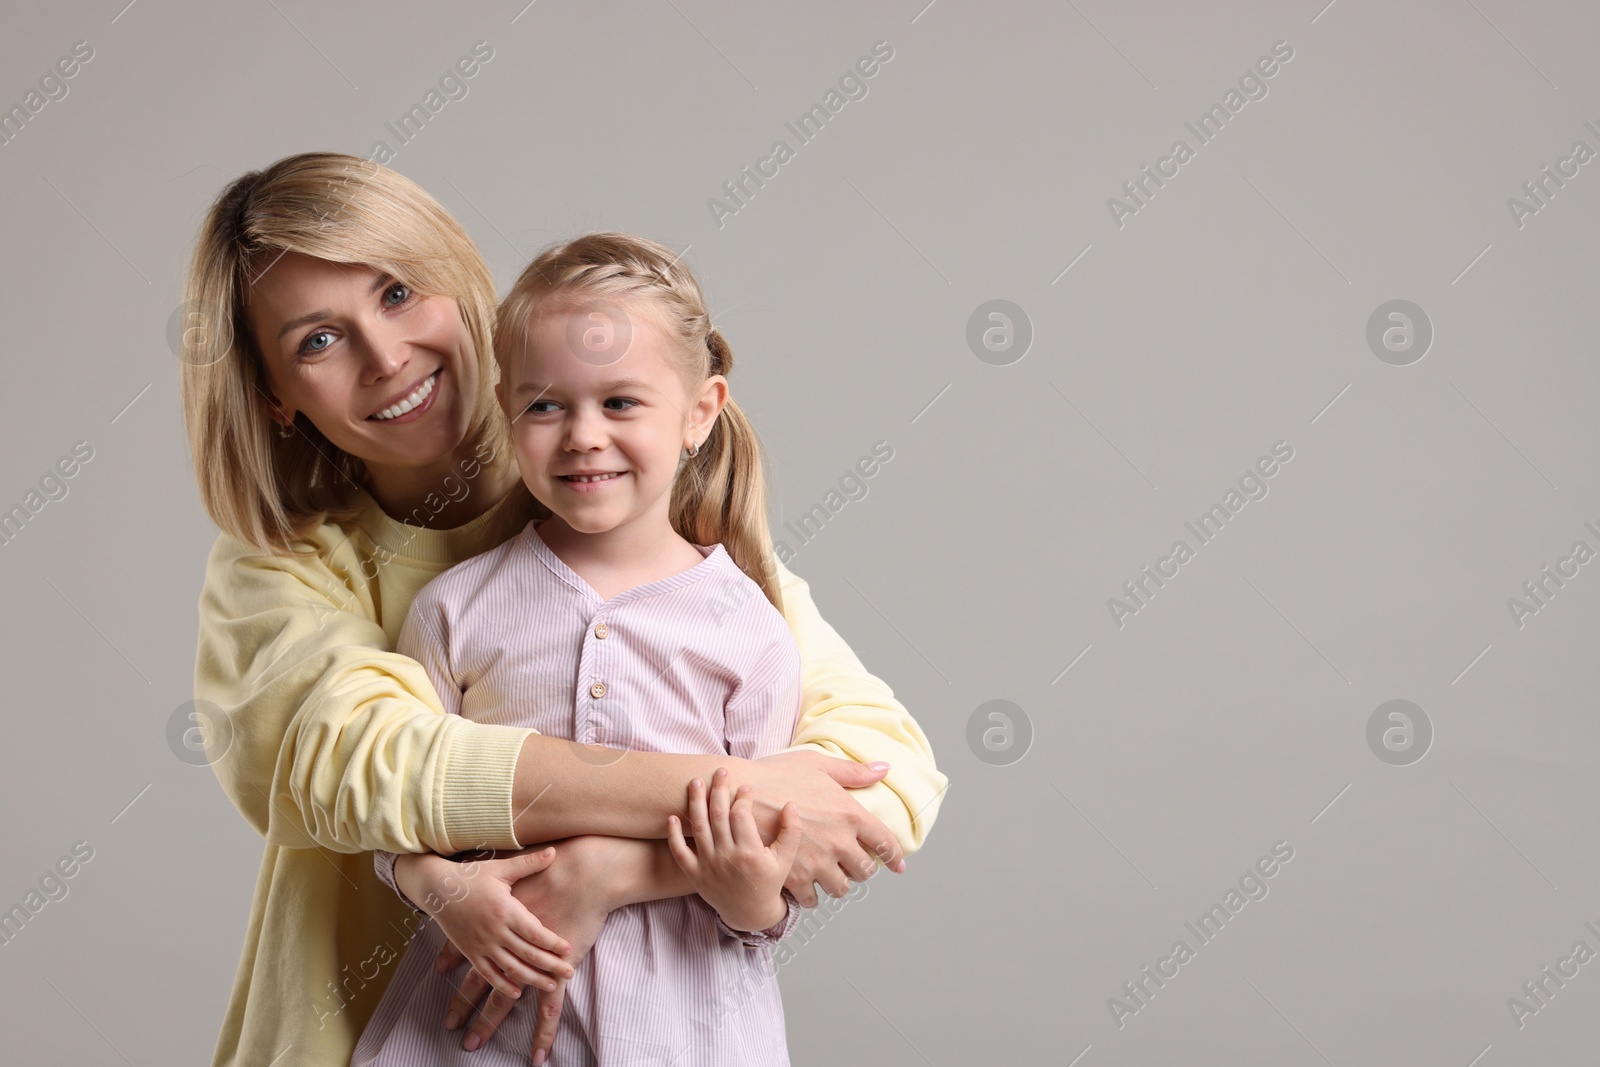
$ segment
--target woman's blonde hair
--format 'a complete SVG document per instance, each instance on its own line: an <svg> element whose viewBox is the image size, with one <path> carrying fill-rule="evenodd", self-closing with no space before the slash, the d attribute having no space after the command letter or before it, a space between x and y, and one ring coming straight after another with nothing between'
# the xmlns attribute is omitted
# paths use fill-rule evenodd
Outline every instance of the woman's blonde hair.
<svg viewBox="0 0 1600 1067"><path fill-rule="evenodd" d="M501 380L510 383L511 360L526 346L536 316L611 302L634 308L662 327L676 350L679 365L691 389L711 375L729 375L733 364L732 349L713 325L701 287L679 255L655 241L625 233L599 231L545 249L522 273L498 308L494 336L495 355ZM782 606L767 524L763 456L758 436L739 406L729 397L696 455L681 464L672 488L670 515L673 529L696 545L722 544L732 558L780 611Z"/></svg>
<svg viewBox="0 0 1600 1067"><path fill-rule="evenodd" d="M304 549L297 542L323 521L345 522L357 512L349 491L365 479L363 461L333 445L306 417L296 417L293 435L281 437L266 410L270 388L248 312L248 288L288 251L335 263L368 265L423 293L455 299L479 366L478 392L464 446L496 461L508 455L505 423L495 400L491 334L496 293L491 273L468 234L432 196L404 176L358 156L304 152L235 179L214 201L200 230L188 272L176 341L184 416L202 502L220 529L264 551L288 553Z"/></svg>

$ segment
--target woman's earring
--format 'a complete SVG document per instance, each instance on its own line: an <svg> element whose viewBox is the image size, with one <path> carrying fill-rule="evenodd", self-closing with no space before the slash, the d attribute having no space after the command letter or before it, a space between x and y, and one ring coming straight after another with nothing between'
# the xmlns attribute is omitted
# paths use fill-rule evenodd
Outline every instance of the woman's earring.
<svg viewBox="0 0 1600 1067"><path fill-rule="evenodd" d="M287 439L293 436L294 430L292 424L279 424L278 429L278 436L282 439Z"/></svg>
<svg viewBox="0 0 1600 1067"><path fill-rule="evenodd" d="M691 442L687 447L687 455L692 458L697 456L699 454L700 448L699 444Z"/></svg>

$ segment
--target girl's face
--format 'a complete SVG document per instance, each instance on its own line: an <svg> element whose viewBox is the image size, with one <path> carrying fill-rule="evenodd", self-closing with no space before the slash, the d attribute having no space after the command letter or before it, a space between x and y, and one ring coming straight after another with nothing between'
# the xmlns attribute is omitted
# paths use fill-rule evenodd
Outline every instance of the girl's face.
<svg viewBox="0 0 1600 1067"><path fill-rule="evenodd" d="M273 396L261 398L281 424L301 412L336 446L364 461L375 476L447 461L464 439L473 415L479 377L470 337L455 299L424 295L369 266L336 263L286 252L250 287L247 307Z"/></svg>
<svg viewBox="0 0 1600 1067"><path fill-rule="evenodd" d="M703 444L727 397L726 378L716 374L689 388L667 335L644 310L627 316L632 332L622 356L596 360L592 351L576 352L573 342L592 326L591 308L587 310L535 313L527 344L513 360L506 380L497 388L511 425L512 443L524 482L532 494L577 533L598 534L651 523L667 528L671 491L682 453L689 443Z"/></svg>

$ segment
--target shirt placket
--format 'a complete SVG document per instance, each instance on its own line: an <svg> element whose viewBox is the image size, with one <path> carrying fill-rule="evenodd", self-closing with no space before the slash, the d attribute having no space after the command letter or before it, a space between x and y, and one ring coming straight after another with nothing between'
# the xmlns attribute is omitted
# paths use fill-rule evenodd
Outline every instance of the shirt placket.
<svg viewBox="0 0 1600 1067"><path fill-rule="evenodd" d="M574 740L584 744L605 744L614 732L616 724L610 720L608 697L611 693L613 681L608 676L613 657L608 654L606 643L613 635L609 609L604 604L597 606L586 626L578 670Z"/></svg>

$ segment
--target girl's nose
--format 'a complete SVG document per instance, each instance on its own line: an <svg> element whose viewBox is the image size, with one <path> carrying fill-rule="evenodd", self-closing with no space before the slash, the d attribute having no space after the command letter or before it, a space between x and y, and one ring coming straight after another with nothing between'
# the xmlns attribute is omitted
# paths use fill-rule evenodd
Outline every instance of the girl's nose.
<svg viewBox="0 0 1600 1067"><path fill-rule="evenodd" d="M586 406L582 406L572 412L567 422L566 446L569 450L578 451L592 450L605 447L606 435L603 417L597 412L591 410Z"/></svg>

